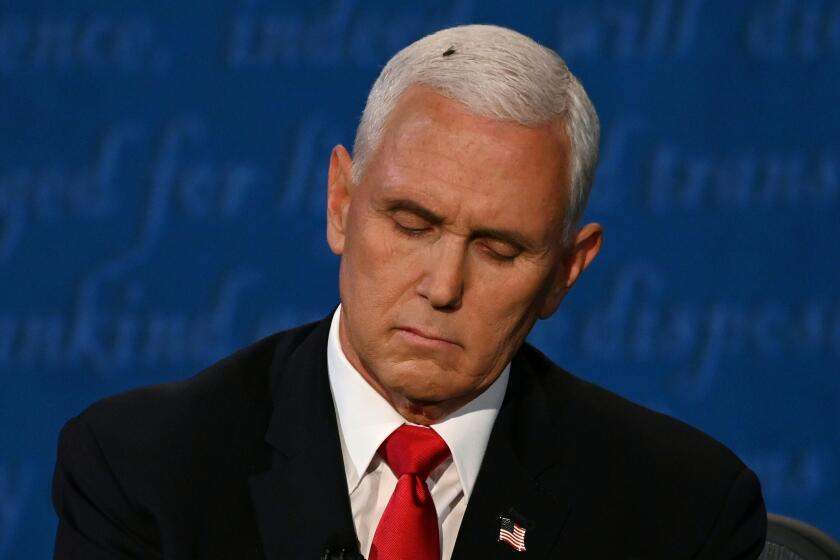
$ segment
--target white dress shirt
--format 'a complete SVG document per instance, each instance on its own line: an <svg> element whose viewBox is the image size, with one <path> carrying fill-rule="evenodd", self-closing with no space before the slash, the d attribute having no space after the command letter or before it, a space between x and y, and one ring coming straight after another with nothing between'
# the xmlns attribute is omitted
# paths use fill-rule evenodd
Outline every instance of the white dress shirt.
<svg viewBox="0 0 840 560"><path fill-rule="evenodd" d="M376 453L384 439L406 421L386 400L369 385L347 359L341 347L339 328L341 305L332 318L327 351L329 379L337 416L342 452L354 523L361 553L368 558L374 534L380 518L397 484L397 479L388 466ZM437 509L442 560L450 560L466 506L474 486L492 428L506 391L510 367L509 363L498 378L480 395L432 427L449 446L451 456L435 469L426 481Z"/></svg>

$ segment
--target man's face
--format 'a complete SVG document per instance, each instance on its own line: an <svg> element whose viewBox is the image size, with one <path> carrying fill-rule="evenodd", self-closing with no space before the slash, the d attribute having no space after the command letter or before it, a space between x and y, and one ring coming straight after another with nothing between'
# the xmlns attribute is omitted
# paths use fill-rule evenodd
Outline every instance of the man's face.
<svg viewBox="0 0 840 560"><path fill-rule="evenodd" d="M555 125L534 129L468 114L461 105L424 86L413 86L404 93L391 115L377 151L370 157L360 185L350 183L350 158L341 146L334 150L330 169L328 239L335 254L341 255L340 290L342 305L340 332L343 350L352 364L405 418L422 423L436 420L477 396L496 379L539 317L551 316L568 288L594 255L578 266L575 247L564 254L560 238L567 197L569 150L566 137ZM594 254L601 239L598 229Z"/></svg>

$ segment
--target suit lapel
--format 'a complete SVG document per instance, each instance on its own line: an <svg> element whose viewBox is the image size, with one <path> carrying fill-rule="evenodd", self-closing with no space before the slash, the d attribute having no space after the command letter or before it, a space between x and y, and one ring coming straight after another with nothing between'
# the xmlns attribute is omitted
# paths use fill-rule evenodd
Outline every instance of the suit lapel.
<svg viewBox="0 0 840 560"><path fill-rule="evenodd" d="M250 489L256 518L267 559L300 558L319 558L326 548L354 548L357 544L345 475L335 412L328 380L326 350L330 317L315 325L287 360L275 359L271 373L273 408L265 440L271 448L272 459L269 469L250 477ZM475 558L519 558L523 560L548 558L559 538L571 509L571 491L560 471L561 452L554 437L544 437L554 424L539 377L519 351L513 361L509 385L491 434L479 474L457 537L452 560ZM525 539L527 551L518 552L498 540L501 516L507 514L512 508L529 523Z"/></svg>
<svg viewBox="0 0 840 560"><path fill-rule="evenodd" d="M479 474L459 531L453 555L453 560L473 558L519 558L523 560L547 558L559 537L571 507L568 490L562 487L559 475L560 450L552 443L556 438L546 436L552 425L545 393L539 386L539 377L518 353L513 362L508 390L491 434ZM530 525L525 532L526 551L518 552L503 542L499 542L500 516L505 515L512 509Z"/></svg>
<svg viewBox="0 0 840 560"><path fill-rule="evenodd" d="M329 317L316 325L284 364L275 359L271 374L274 406L265 440L273 449L270 469L251 477L250 484L252 501L267 558L272 560L290 558L319 558L326 548L354 548L357 542L352 517L334 408L327 373L326 348L330 322Z"/></svg>

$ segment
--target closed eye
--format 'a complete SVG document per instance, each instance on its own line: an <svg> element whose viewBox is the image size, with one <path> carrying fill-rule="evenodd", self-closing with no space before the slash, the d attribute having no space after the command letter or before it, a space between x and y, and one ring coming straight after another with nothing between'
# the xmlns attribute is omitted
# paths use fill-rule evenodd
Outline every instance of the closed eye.
<svg viewBox="0 0 840 560"><path fill-rule="evenodd" d="M397 230L401 233L409 236L416 237L424 234L428 232L431 228L426 227L422 228L413 228L407 227L395 221L394 224Z"/></svg>
<svg viewBox="0 0 840 560"><path fill-rule="evenodd" d="M486 237L478 240L487 255L499 261L511 261L523 253L521 248L507 241L490 237Z"/></svg>
<svg viewBox="0 0 840 560"><path fill-rule="evenodd" d="M487 255L496 260L503 262L509 262L515 259L521 253L520 249L504 242L498 240L486 239L481 241L482 248Z"/></svg>
<svg viewBox="0 0 840 560"><path fill-rule="evenodd" d="M405 211L397 211L392 214L392 219L397 230L407 235L414 236L422 235L432 229L428 221L421 217L413 213Z"/></svg>

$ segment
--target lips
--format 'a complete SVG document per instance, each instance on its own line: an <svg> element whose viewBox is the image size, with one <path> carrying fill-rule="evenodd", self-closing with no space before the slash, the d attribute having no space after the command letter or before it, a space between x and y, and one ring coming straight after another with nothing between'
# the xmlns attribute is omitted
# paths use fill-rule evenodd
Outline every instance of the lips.
<svg viewBox="0 0 840 560"><path fill-rule="evenodd" d="M425 339L433 343L450 344L460 346L460 344L451 339L428 332L424 330L413 327L398 327L398 330L420 338Z"/></svg>

